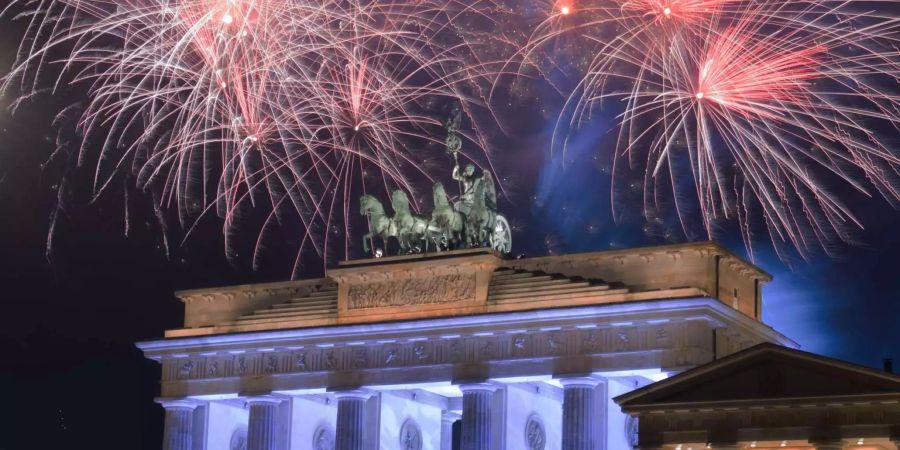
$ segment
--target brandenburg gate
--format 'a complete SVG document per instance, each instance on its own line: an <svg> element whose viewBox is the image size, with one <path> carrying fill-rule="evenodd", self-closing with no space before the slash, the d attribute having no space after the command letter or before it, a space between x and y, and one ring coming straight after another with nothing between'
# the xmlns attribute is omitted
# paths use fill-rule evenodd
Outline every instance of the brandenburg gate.
<svg viewBox="0 0 900 450"><path fill-rule="evenodd" d="M634 447L637 424L610 399L672 375L710 362L762 342L796 345L762 322L761 288L771 277L715 243L700 243L521 259L505 259L487 248L350 261L328 271L324 278L177 292L185 306L184 328L169 330L163 339L138 344L147 357L160 362L162 369L160 404L166 409L164 449L291 450L447 449L622 450Z"/></svg>

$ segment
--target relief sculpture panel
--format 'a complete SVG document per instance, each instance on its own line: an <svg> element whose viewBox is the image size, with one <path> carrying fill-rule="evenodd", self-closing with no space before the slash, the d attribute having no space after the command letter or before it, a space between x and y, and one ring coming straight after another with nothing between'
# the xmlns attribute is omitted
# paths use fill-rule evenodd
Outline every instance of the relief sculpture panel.
<svg viewBox="0 0 900 450"><path fill-rule="evenodd" d="M348 297L348 309L361 309L415 305L451 303L473 300L475 298L476 284L475 274L455 274L440 276L396 280L354 285L350 286Z"/></svg>

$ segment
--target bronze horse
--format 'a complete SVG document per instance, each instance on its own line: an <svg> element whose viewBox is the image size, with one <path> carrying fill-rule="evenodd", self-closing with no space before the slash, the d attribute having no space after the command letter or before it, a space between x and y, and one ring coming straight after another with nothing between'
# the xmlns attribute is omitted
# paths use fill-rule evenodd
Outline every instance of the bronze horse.
<svg viewBox="0 0 900 450"><path fill-rule="evenodd" d="M388 238L398 236L397 228L392 218L388 217L381 202L371 195L363 195L360 199L360 214L368 216L369 229L367 234L363 236L363 245L365 253L370 253L369 241L375 237L381 238L383 247L387 248Z"/></svg>

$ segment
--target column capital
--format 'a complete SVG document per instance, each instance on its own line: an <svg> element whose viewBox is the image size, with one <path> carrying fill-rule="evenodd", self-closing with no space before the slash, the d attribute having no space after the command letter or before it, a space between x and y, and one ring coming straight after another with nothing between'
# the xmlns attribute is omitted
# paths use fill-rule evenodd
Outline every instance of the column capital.
<svg viewBox="0 0 900 450"><path fill-rule="evenodd" d="M187 398L175 399L170 399L158 398L154 401L159 404L166 409L183 409L192 410L196 408L202 404L199 401Z"/></svg>
<svg viewBox="0 0 900 450"><path fill-rule="evenodd" d="M368 448L368 426L370 422L366 400L374 394L370 391L358 389L334 392L338 399L337 407L335 450L363 450Z"/></svg>
<svg viewBox="0 0 900 450"><path fill-rule="evenodd" d="M556 377L564 388L573 387L579 387L592 388L604 383L605 383L605 380L588 376L582 376L562 376Z"/></svg>
<svg viewBox="0 0 900 450"><path fill-rule="evenodd" d="M174 399L170 400L162 399L157 400L165 409L165 414L163 444L164 450L191 450L194 431L193 424L196 406L199 406L197 402L181 399Z"/></svg>
<svg viewBox="0 0 900 450"><path fill-rule="evenodd" d="M493 443L492 432L492 413L493 393L498 390L499 386L488 383L461 383L459 387L463 394L463 404L461 430L461 440L460 449L465 450L491 450Z"/></svg>
<svg viewBox="0 0 900 450"><path fill-rule="evenodd" d="M284 398L266 395L261 395L257 396L247 396L242 398L247 406L262 404L268 404L277 405L283 402Z"/></svg>
<svg viewBox="0 0 900 450"><path fill-rule="evenodd" d="M494 392L502 387L495 384L484 382L467 382L458 384L459 389L464 393L471 392Z"/></svg>
<svg viewBox="0 0 900 450"><path fill-rule="evenodd" d="M350 389L346 390L341 390L331 391L337 400L346 399L351 399L366 400L373 396L374 392L364 389Z"/></svg>
<svg viewBox="0 0 900 450"><path fill-rule="evenodd" d="M451 423L461 419L462 415L459 413L451 411L442 411L442 415L441 418L442 422L447 422Z"/></svg>
<svg viewBox="0 0 900 450"><path fill-rule="evenodd" d="M561 378L560 380L564 387L563 406L562 448L569 450L593 450L596 438L605 438L605 428L596 427L599 412L597 399L598 391L597 387L602 380L583 376Z"/></svg>

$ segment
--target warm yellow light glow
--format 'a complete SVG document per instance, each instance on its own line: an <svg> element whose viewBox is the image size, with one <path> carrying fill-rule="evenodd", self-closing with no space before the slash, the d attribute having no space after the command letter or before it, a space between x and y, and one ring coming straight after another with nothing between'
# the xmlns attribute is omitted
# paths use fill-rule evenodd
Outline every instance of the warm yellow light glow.
<svg viewBox="0 0 900 450"><path fill-rule="evenodd" d="M704 97L704 93L702 92L697 92L696 94L696 98L698 99L702 99Z"/></svg>
<svg viewBox="0 0 900 450"><path fill-rule="evenodd" d="M571 11L569 6L562 6L560 10L561 12L561 14L566 15L570 14Z"/></svg>
<svg viewBox="0 0 900 450"><path fill-rule="evenodd" d="M234 20L232 15L228 13L226 13L222 18L222 22L227 25L227 24L231 24L233 21Z"/></svg>
<svg viewBox="0 0 900 450"><path fill-rule="evenodd" d="M663 10L664 15L668 16L671 15L672 11L670 7L665 7Z"/></svg>

